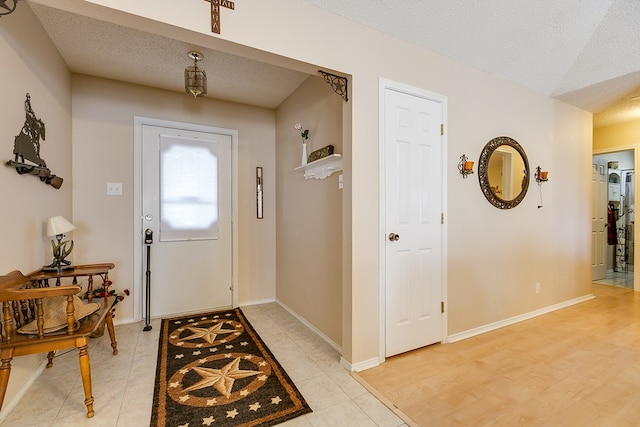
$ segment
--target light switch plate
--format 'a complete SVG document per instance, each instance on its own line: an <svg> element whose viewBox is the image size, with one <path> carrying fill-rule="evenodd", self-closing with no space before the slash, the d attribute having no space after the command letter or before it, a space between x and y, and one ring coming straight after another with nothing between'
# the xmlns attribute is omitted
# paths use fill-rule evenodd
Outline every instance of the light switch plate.
<svg viewBox="0 0 640 427"><path fill-rule="evenodd" d="M107 195L122 195L122 183L107 183Z"/></svg>

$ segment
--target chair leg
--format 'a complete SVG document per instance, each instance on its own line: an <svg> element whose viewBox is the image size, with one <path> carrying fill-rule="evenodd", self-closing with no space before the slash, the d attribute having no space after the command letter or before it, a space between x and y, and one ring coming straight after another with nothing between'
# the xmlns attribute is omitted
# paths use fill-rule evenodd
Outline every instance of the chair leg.
<svg viewBox="0 0 640 427"><path fill-rule="evenodd" d="M48 362L46 366L47 368L51 368L53 365L53 360L55 356L55 351L49 351L47 355Z"/></svg>
<svg viewBox="0 0 640 427"><path fill-rule="evenodd" d="M88 350L88 340L85 336L76 340L76 346L79 351L79 362L81 374L85 397L85 404L87 408L87 418L92 418L95 414L93 407L94 399L92 395L91 376L90 360Z"/></svg>
<svg viewBox="0 0 640 427"><path fill-rule="evenodd" d="M109 335L111 343L111 346L113 350L113 355L117 355L118 354L117 343L115 335L115 331L113 323L113 319L111 313L109 313L106 318L105 320Z"/></svg>
<svg viewBox="0 0 640 427"><path fill-rule="evenodd" d="M11 363L13 356L13 349L9 348L0 352L0 362L1 360L0 369L0 407L1 409L7 388L8 383L11 370Z"/></svg>

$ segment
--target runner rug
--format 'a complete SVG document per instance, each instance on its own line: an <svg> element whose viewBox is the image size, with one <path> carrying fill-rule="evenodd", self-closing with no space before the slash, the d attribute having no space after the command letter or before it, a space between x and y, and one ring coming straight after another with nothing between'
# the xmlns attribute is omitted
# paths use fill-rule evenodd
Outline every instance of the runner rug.
<svg viewBox="0 0 640 427"><path fill-rule="evenodd" d="M151 426L183 427L192 426L271 426L310 412L310 408L291 380L239 309L165 319L162 319Z"/></svg>

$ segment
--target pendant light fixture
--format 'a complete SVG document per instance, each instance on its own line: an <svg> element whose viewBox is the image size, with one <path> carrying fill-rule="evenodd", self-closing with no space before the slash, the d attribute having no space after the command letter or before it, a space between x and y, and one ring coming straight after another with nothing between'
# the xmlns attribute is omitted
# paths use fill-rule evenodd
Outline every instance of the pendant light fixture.
<svg viewBox="0 0 640 427"><path fill-rule="evenodd" d="M194 62L194 66L187 66L184 73L185 77L185 92L190 95L193 95L195 98L200 97L204 97L207 93L207 79L205 71L198 66L198 61L203 60L203 56L200 52L192 51L187 54Z"/></svg>

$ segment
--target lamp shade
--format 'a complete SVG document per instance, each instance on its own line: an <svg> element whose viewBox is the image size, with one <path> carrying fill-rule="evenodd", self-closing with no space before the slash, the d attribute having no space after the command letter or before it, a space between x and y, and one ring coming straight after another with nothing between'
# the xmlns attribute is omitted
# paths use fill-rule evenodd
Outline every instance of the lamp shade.
<svg viewBox="0 0 640 427"><path fill-rule="evenodd" d="M62 216L56 216L48 219L47 222L47 236L54 236L67 233L77 228Z"/></svg>

